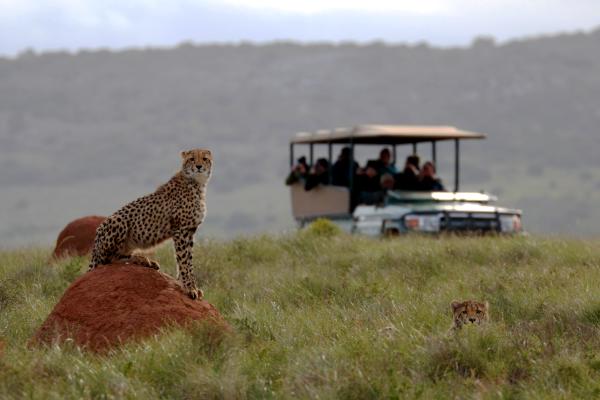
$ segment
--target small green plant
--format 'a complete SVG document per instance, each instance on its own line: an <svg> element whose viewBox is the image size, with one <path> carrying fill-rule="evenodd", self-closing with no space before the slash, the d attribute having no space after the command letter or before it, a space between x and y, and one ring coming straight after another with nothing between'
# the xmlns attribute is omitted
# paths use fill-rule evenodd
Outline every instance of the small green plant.
<svg viewBox="0 0 600 400"><path fill-rule="evenodd" d="M305 230L306 233L312 235L320 237L330 237L338 235L342 233L341 228L330 220L325 218L318 218L313 222L308 225Z"/></svg>

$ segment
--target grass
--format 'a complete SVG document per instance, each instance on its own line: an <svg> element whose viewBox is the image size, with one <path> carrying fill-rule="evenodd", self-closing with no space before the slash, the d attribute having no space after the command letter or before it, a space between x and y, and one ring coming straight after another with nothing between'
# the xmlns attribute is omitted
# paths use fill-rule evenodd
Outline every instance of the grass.
<svg viewBox="0 0 600 400"><path fill-rule="evenodd" d="M27 342L68 286L87 267L85 258L70 258L52 266L48 265L49 249L24 249L0 252L0 338L6 345L0 360L0 398L68 399L171 398L175 399L300 398L370 399L375 398L591 398L600 396L600 241L534 237L432 238L418 237L378 240L348 236L324 225L282 237L265 236L198 243L195 248L195 266L207 299L217 307L234 328L235 334L215 341L207 325L190 332L172 329L154 338L122 348L102 357L85 353L70 344L45 348L29 348ZM490 301L492 323L451 335L450 301L469 298ZM174 265L171 247L167 245L156 254L164 269L173 275Z"/></svg>

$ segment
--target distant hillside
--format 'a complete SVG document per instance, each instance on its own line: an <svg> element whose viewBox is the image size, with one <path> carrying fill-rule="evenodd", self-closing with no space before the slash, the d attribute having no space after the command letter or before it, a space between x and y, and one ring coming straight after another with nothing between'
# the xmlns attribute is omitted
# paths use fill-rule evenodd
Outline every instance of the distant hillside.
<svg viewBox="0 0 600 400"><path fill-rule="evenodd" d="M463 188L496 192L503 204L524 208L527 229L540 232L600 234L600 213L594 211L600 199L600 159L597 155L600 136L600 29L592 33L520 41L498 46L492 40L479 39L469 48L446 49L384 45L306 45L288 44L224 46L183 45L169 50L94 51L77 53L24 54L17 59L0 59L0 183L2 190L0 240L4 244L51 240L66 221L84 214L108 214L124 202L154 189L178 167L180 148L205 145L215 150L216 168L209 195L209 214L203 234L218 235L291 228L287 189L282 184L287 171L287 140L297 131L365 123L448 124L489 134L489 140L464 145ZM440 173L445 180L452 181L450 164L441 160Z"/></svg>

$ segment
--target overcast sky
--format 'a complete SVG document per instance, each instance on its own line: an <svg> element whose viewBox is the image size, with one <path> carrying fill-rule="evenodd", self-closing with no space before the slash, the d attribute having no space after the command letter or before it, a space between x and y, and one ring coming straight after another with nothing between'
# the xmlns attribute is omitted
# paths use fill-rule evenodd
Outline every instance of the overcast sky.
<svg viewBox="0 0 600 400"><path fill-rule="evenodd" d="M412 43L423 41L442 46L469 44L474 37L482 35L493 36L500 41L528 36L594 29L600 25L600 0L417 0L413 1L391 0L220 0L0 0L0 54L13 55L27 48L42 50L93 48L120 48L134 46L170 46L184 41L201 42L221 42L290 40L303 41L342 41L349 40L362 42L376 40Z"/></svg>

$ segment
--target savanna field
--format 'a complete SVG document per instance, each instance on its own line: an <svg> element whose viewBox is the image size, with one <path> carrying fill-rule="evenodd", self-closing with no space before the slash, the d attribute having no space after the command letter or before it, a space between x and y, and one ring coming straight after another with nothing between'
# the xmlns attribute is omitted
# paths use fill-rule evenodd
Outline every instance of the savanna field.
<svg viewBox="0 0 600 400"><path fill-rule="evenodd" d="M0 251L0 378L0 398L73 399L167 398L171 399L316 398L368 399L373 398L600 398L600 240L534 237L407 237L379 240L344 235L324 223L301 232L282 236L261 236L225 241L198 241L195 247L195 268L207 300L218 308L234 330L233 334L217 334L201 324L191 330L171 329L156 337L126 346L102 356L83 351L68 343L41 348L28 346L28 342L71 282L87 269L87 258L72 258L49 264L50 247ZM469 327L452 334L450 302L470 298L490 301L491 322L485 326ZM166 273L176 274L171 244L159 248L156 257Z"/></svg>

